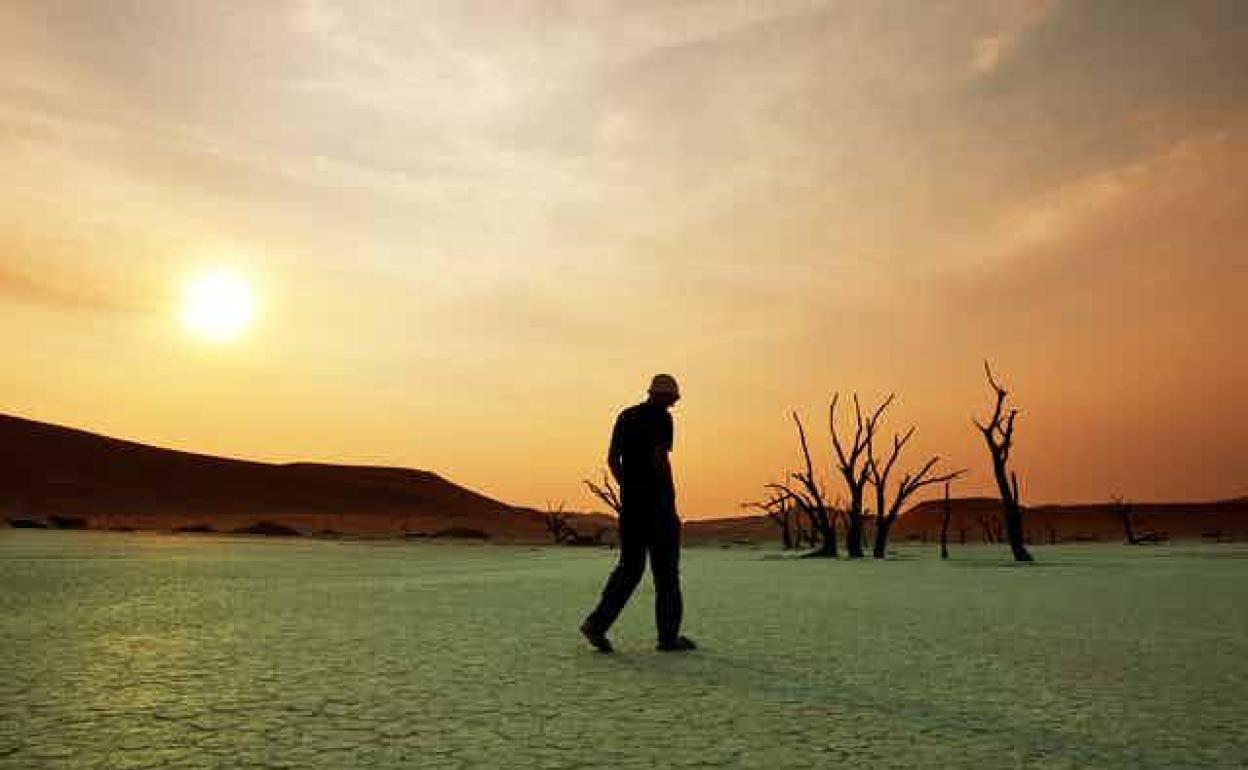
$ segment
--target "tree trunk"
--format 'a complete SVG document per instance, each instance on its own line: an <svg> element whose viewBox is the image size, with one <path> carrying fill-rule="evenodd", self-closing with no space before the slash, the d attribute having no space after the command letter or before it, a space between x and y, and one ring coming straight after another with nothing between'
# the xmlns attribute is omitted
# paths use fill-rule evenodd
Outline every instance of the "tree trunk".
<svg viewBox="0 0 1248 770"><path fill-rule="evenodd" d="M847 514L848 518L846 540L846 550L848 558L862 558L864 554L862 546L862 539L863 521L862 508L863 502L861 492L852 495L849 508Z"/></svg>
<svg viewBox="0 0 1248 770"><path fill-rule="evenodd" d="M1004 463L994 458L994 474L1003 504L1007 538L1015 561L1022 562L1030 562L1034 560L1025 546L1023 531L1022 512L1016 494L1017 486L1012 487L1010 481L1007 477Z"/></svg>
<svg viewBox="0 0 1248 770"><path fill-rule="evenodd" d="M847 528L847 535L846 550L849 558L862 558L864 554L862 546L862 519L861 515L851 516Z"/></svg>
<svg viewBox="0 0 1248 770"><path fill-rule="evenodd" d="M945 491L942 526L940 539L941 549L941 559L948 559L948 532L952 511L949 489L949 484L945 483Z"/></svg>
<svg viewBox="0 0 1248 770"><path fill-rule="evenodd" d="M1127 543L1131 545L1137 544L1137 539L1133 531L1131 520L1131 513L1130 508L1123 504L1119 504L1119 510L1125 532Z"/></svg>
<svg viewBox="0 0 1248 770"><path fill-rule="evenodd" d="M804 555L804 557L837 558L838 555L835 518L825 510L821 511L804 509L808 515L809 522L811 526L808 535L814 550Z"/></svg>
<svg viewBox="0 0 1248 770"><path fill-rule="evenodd" d="M1007 510L1006 517L1007 534L1014 559L1019 562L1030 562L1034 560L1025 546L1022 531L1022 514L1016 503L1008 507L1013 510Z"/></svg>
<svg viewBox="0 0 1248 770"><path fill-rule="evenodd" d="M823 514L825 529L821 532L822 541L816 555L834 558L838 558L837 535L836 519L834 513L830 513L825 510Z"/></svg>
<svg viewBox="0 0 1248 770"><path fill-rule="evenodd" d="M886 551L887 543L893 521L890 517L878 521L875 536L873 550L873 558L882 559L886 557Z"/></svg>

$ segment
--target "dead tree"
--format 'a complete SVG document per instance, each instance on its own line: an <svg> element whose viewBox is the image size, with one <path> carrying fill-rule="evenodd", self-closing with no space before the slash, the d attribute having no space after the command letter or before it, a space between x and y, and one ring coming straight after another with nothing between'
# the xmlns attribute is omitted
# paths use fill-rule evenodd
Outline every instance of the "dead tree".
<svg viewBox="0 0 1248 770"><path fill-rule="evenodd" d="M591 535L582 534L568 522L569 515L564 512L564 503L560 503L557 508L548 503L545 515L547 528L556 544L561 545L586 546L603 546L606 536L615 529L609 526L600 527Z"/></svg>
<svg viewBox="0 0 1248 770"><path fill-rule="evenodd" d="M784 550L791 550L796 547L800 547L800 543L796 542L794 537L795 507L791 501L791 496L786 492L773 492L772 496L764 502L752 502L743 504L743 508L759 510L771 520L780 530L782 546Z"/></svg>
<svg viewBox="0 0 1248 770"><path fill-rule="evenodd" d="M985 544L997 544L1005 541L1001 520L986 513L979 514L979 522L981 527L983 540Z"/></svg>
<svg viewBox="0 0 1248 770"><path fill-rule="evenodd" d="M768 485L775 490L784 492L806 517L810 527L812 539L818 539L818 545L806 556L837 558L836 518L825 504L824 497L816 478L804 427L798 414L794 412L792 416L798 432L805 470L789 474L796 487L785 484Z"/></svg>
<svg viewBox="0 0 1248 770"><path fill-rule="evenodd" d="M607 536L616 531L616 527L608 525L598 527L592 535L583 535L567 523L568 517L563 514L563 504L552 510L548 503L547 526L558 543L577 545L602 545L607 543ZM592 494L608 506L617 517L621 514L623 506L619 489L613 484L608 473L604 471L601 485L586 479L582 481Z"/></svg>
<svg viewBox="0 0 1248 770"><path fill-rule="evenodd" d="M1116 496L1111 499L1112 507L1118 515L1123 526L1126 539L1126 544L1133 545L1139 544L1139 540L1135 535L1132 522L1133 506L1126 502L1120 497Z"/></svg>
<svg viewBox="0 0 1248 770"><path fill-rule="evenodd" d="M794 510L787 500L782 499L776 503L775 508L768 514L781 530L782 547L786 550L790 550L795 547L793 539L793 526L792 528Z"/></svg>
<svg viewBox="0 0 1248 770"><path fill-rule="evenodd" d="M926 486L949 482L965 473L961 470L938 476L929 475L939 461L939 457L932 457L915 473L904 473L886 509L886 502L889 478L905 446L916 430L912 426L905 434L894 435L892 452L882 466L874 455L874 442L868 439L866 468L875 493L877 516L877 524L873 552L873 556L878 559L885 558L889 534L907 500L916 492Z"/></svg>
<svg viewBox="0 0 1248 770"><path fill-rule="evenodd" d="M792 473L789 478L799 482L797 486L781 483L768 484L767 488L791 505L792 516L790 520L794 534L793 540L795 548L802 548L804 544L813 550L805 556L820 556L829 555L823 553L824 533L835 524L827 508L822 505L822 491L819 498L814 498L800 482L801 473ZM835 543L831 556L835 557Z"/></svg>
<svg viewBox="0 0 1248 770"><path fill-rule="evenodd" d="M829 409L829 428L836 457L836 467L845 482L848 495L848 504L845 510L847 521L846 550L849 558L860 558L864 555L862 547L863 533L863 505L865 488L869 480L871 464L869 457L871 446L882 415L896 397L891 393L871 415L865 418L856 392L853 396L855 425L854 435L847 451L837 432L836 415L839 394L834 394ZM884 510L882 506L877 506L877 515Z"/></svg>
<svg viewBox="0 0 1248 770"><path fill-rule="evenodd" d="M619 489L613 482L608 472L604 470L602 474L602 483L598 484L587 479L582 482L591 493L610 508L617 516L622 515L623 509L622 497Z"/></svg>
<svg viewBox="0 0 1248 770"><path fill-rule="evenodd" d="M811 524L811 518L807 511L796 498L789 501L793 504L794 513L792 517L794 548L799 550L805 548L815 549L819 548L821 542L817 531ZM835 507L831 507L828 512L831 517L835 516ZM833 524L835 527L835 521L833 517Z"/></svg>
<svg viewBox="0 0 1248 770"><path fill-rule="evenodd" d="M948 547L948 533L952 512L952 506L950 496L950 486L947 481L944 485L944 497L942 526L940 540L942 560L949 558Z"/></svg>
<svg viewBox="0 0 1248 770"><path fill-rule="evenodd" d="M552 538L556 544L562 544L569 528L564 511L565 504L561 502L557 508L548 501L546 511L544 515L546 527Z"/></svg>
<svg viewBox="0 0 1248 770"><path fill-rule="evenodd" d="M558 507L553 507L548 501L545 516L546 526L555 544L562 545L569 545L580 544L581 534L567 522L568 515L564 513L564 504L560 503Z"/></svg>
<svg viewBox="0 0 1248 770"><path fill-rule="evenodd" d="M1034 560L1024 544L1023 511L1020 501L1018 475L1009 469L1008 464L1013 444L1015 420L1018 413L1017 407L1005 412L1005 403L1008 393L993 377L989 364L985 360L984 367L988 381L996 396L994 409L990 420L985 424L973 420L983 436L991 456L994 475L1003 504L1007 537L1014 559L1019 562L1030 562Z"/></svg>

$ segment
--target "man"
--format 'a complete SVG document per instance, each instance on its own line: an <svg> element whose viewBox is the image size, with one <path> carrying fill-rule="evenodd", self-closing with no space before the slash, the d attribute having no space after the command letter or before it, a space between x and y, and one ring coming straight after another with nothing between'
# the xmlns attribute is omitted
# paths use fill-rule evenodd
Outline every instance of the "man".
<svg viewBox="0 0 1248 770"><path fill-rule="evenodd" d="M613 648L606 634L631 596L643 576L648 552L656 593L655 616L659 651L680 652L696 649L694 642L679 634L683 607L679 581L680 524L675 505L675 493L669 458L673 442L673 423L669 410L680 398L678 384L671 375L660 374L653 377L647 401L625 409L617 418L610 443L608 465L620 488L622 507L619 518L619 561L607 582L598 605L581 626L581 632L600 652L612 652Z"/></svg>

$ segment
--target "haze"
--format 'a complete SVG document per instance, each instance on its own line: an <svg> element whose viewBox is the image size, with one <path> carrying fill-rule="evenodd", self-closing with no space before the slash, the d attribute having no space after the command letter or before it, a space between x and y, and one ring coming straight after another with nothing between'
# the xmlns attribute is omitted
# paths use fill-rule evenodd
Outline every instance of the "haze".
<svg viewBox="0 0 1248 770"><path fill-rule="evenodd" d="M826 402L833 390L900 394L894 425L918 424L915 448L975 469L956 494L990 491L984 452L969 418L990 406L980 363L987 356L1021 405L1017 457L1025 501L1212 499L1245 494L1244 353L1248 179L1245 17L1235 2L1120 1L648 3L0 3L0 355L0 410L177 448L269 460L310 459L423 467L514 504L590 506L578 482L599 473L614 412L640 398L652 373L669 370L682 380L674 461L686 517L728 515L797 460L789 409L805 413L825 457ZM264 311L231 345L203 345L179 322L180 291L190 275L220 267L246 276Z"/></svg>

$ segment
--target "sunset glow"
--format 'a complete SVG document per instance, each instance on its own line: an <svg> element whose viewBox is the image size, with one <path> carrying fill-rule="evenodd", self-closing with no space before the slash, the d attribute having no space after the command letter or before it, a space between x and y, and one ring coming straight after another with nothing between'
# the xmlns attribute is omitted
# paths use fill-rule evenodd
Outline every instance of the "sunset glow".
<svg viewBox="0 0 1248 770"><path fill-rule="evenodd" d="M681 380L673 458L683 513L693 518L733 515L798 461L791 409L820 428L811 445L827 470L826 410L832 392L899 396L890 431L918 426L912 450L970 470L954 495L994 494L972 418L989 406L981 365L988 357L1020 405L1017 456L1028 501L1221 499L1247 493L1242 447L1248 442L1248 357L1238 354L1237 330L1248 328L1248 82L1243 15L1227 3L1027 0L886 3L848 2L482 4L335 3L119 3L11 3L0 28L0 305L4 411L129 438L248 458L379 464L429 469L514 504L595 507L580 481L600 474L613 418L662 370Z"/></svg>
<svg viewBox="0 0 1248 770"><path fill-rule="evenodd" d="M212 269L199 274L187 283L182 314L182 318L187 328L201 338L214 343L230 342L241 336L253 322L256 310L256 299L252 288L245 279L233 272L223 269Z"/></svg>

